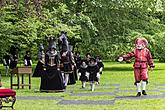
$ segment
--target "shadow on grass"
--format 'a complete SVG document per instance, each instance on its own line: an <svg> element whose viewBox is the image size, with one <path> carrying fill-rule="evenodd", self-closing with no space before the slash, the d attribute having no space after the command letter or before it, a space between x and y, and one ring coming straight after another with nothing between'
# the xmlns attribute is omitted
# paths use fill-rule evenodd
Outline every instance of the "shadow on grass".
<svg viewBox="0 0 165 110"><path fill-rule="evenodd" d="M133 67L106 67L105 66L104 71L133 71ZM159 69L154 69L154 71L165 70L165 69L161 69L157 68Z"/></svg>
<svg viewBox="0 0 165 110"><path fill-rule="evenodd" d="M104 71L133 71L133 68L129 67L106 67L105 66Z"/></svg>

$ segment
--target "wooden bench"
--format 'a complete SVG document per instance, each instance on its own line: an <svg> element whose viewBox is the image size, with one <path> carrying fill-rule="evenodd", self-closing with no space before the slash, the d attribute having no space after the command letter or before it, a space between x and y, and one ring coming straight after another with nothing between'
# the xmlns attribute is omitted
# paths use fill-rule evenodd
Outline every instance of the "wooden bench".
<svg viewBox="0 0 165 110"><path fill-rule="evenodd" d="M12 90L13 86L17 86L17 90L18 88L19 90L21 85L22 89L24 89L24 86L29 86L29 89L31 89L31 79L32 71L32 67L17 67L11 71L11 76L10 74L11 79L10 77L11 83L11 88ZM29 77L29 83L28 84L24 84L24 75L28 75ZM15 84L13 84L13 75L16 75L17 79L17 83ZM20 84L20 76L22 76L22 81Z"/></svg>
<svg viewBox="0 0 165 110"><path fill-rule="evenodd" d="M14 107L13 107L16 101L16 91L9 89L2 88L4 89L0 89L0 109L4 108L3 107L10 107L14 110ZM4 103L2 102L7 103L11 102L12 103L11 106L6 106L5 104L5 106L2 104Z"/></svg>

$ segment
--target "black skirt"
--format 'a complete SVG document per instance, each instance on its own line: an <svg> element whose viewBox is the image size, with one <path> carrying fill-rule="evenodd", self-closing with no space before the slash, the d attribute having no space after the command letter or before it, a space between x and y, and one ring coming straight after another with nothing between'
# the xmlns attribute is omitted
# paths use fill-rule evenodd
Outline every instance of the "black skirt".
<svg viewBox="0 0 165 110"><path fill-rule="evenodd" d="M78 72L82 74L81 75L79 79L81 81L88 81L88 79L86 75L87 69L88 68L83 68L81 66Z"/></svg>
<svg viewBox="0 0 165 110"><path fill-rule="evenodd" d="M72 73L72 67L71 63L65 63L67 64L63 64L63 69L64 73Z"/></svg>
<svg viewBox="0 0 165 110"><path fill-rule="evenodd" d="M17 65L17 61L11 61L9 67L11 69L17 68L16 67Z"/></svg>
<svg viewBox="0 0 165 110"><path fill-rule="evenodd" d="M92 65L94 66L89 66L88 65L87 70L89 73L89 81L98 81L98 78L96 77L98 72L99 72L99 68L98 65Z"/></svg>
<svg viewBox="0 0 165 110"><path fill-rule="evenodd" d="M40 88L41 92L43 90L63 90L64 88L64 84L61 72L58 70L57 69L57 68L53 66L53 67L48 66L46 69L46 72L45 70L44 74L41 75L41 84Z"/></svg>
<svg viewBox="0 0 165 110"><path fill-rule="evenodd" d="M43 72L43 65L39 60L36 66L35 70L32 77L40 77Z"/></svg>

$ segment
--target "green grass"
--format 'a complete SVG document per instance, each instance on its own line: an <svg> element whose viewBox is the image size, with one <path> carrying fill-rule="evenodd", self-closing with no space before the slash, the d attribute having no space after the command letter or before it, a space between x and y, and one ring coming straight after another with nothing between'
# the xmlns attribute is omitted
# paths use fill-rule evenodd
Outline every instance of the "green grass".
<svg viewBox="0 0 165 110"><path fill-rule="evenodd" d="M51 110L164 110L165 108L165 104L164 106L165 99L145 99L141 100L117 99L113 105L75 105L69 104L71 105L63 105L57 104L60 100L28 100L17 100L15 105L15 109L18 110L46 110L44 109ZM135 86L133 85L134 83L133 70L132 64L127 64L115 62L105 62L105 68L103 73L101 76L101 85L104 84L111 84L113 85L111 86L101 86L99 85L95 87L95 91L93 92L115 92L115 88L116 88L113 84L118 84L120 85L119 90L136 90ZM17 92L17 96L50 96L54 97L59 96L66 100L114 100L116 96L135 96L137 92L119 92L115 94L117 95L112 95L90 96L70 96L71 92L53 93L42 93L36 92L34 91L39 91L40 82L40 78L33 78L32 76L32 88L30 91L27 86L25 89L21 89L17 90L18 89L14 88ZM161 86L155 87L156 84L165 84L165 63L162 63L156 62L155 65L156 66L154 71L153 72L149 72L149 83L147 87L148 90L156 90L160 88L165 88ZM89 84L88 82L85 89L81 89L81 81L76 81L78 82L74 85L69 85L66 90L73 90L73 93L91 93ZM10 88L10 78L8 77L2 76L2 83L4 87L9 88ZM161 95L162 92L165 92L165 89L157 92L148 92L149 95ZM4 74L4 69L5 69L1 64L0 66L1 74ZM32 67L35 68L35 65Z"/></svg>

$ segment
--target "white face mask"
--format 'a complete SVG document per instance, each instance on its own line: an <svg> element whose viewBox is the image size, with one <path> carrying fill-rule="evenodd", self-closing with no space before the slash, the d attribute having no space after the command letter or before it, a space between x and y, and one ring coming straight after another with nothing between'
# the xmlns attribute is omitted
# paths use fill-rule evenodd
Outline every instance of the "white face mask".
<svg viewBox="0 0 165 110"><path fill-rule="evenodd" d="M137 45L136 43L136 48L139 49L143 49L145 47L144 44Z"/></svg>

